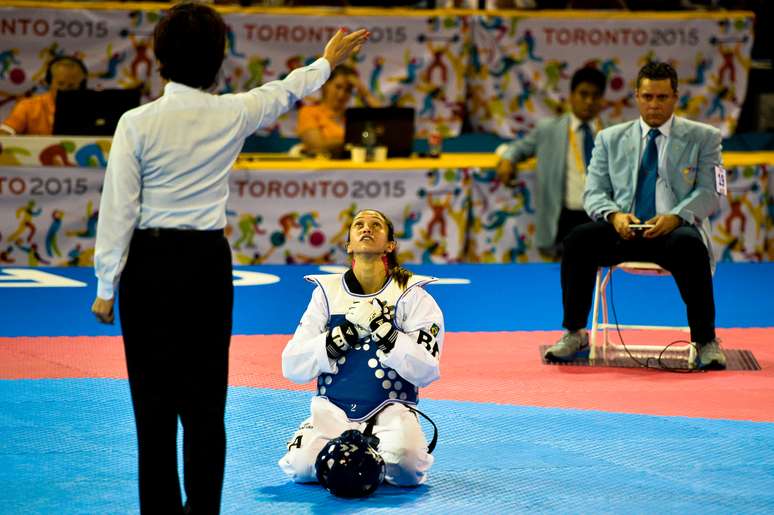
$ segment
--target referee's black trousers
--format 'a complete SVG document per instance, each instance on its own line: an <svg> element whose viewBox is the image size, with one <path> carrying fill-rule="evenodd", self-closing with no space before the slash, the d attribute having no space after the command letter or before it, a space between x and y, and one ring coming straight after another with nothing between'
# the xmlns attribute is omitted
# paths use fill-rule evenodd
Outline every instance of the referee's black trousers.
<svg viewBox="0 0 774 515"><path fill-rule="evenodd" d="M697 229L691 226L681 226L665 236L649 239L638 237L632 240L622 240L611 223L604 222L592 222L576 227L564 240L564 252L561 264L561 281L564 313L563 326L571 332L586 327L591 307L597 267L610 266L626 261L645 261L654 262L669 271L673 276L687 309L687 316L692 341L701 344L706 343L715 338L715 310L711 269L708 251Z"/></svg>
<svg viewBox="0 0 774 515"><path fill-rule="evenodd" d="M214 514L219 513L226 452L226 440L224 420L227 391L229 349L232 323L233 290L230 248L221 231L148 230L135 230L130 246L127 262L120 279L118 301L128 374L138 439L140 508L143 514L174 514L183 512L177 462L177 438L178 416L183 428L183 463L187 513Z"/></svg>

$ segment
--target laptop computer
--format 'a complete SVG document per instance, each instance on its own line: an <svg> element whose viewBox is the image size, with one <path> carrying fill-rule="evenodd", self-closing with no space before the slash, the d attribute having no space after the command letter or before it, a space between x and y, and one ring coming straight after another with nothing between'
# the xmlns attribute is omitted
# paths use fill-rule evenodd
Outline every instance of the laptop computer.
<svg viewBox="0 0 774 515"><path fill-rule="evenodd" d="M53 135L93 136L112 136L114 132L119 119L123 113L140 105L141 93L139 89L74 90L70 91L58 91L56 97L56 105Z"/></svg>
<svg viewBox="0 0 774 515"><path fill-rule="evenodd" d="M362 134L369 123L376 134L376 146L388 146L388 157L409 157L413 149L415 112L413 108L396 107L370 108L363 108L350 108L345 111L345 142L357 146L363 146L363 138Z"/></svg>

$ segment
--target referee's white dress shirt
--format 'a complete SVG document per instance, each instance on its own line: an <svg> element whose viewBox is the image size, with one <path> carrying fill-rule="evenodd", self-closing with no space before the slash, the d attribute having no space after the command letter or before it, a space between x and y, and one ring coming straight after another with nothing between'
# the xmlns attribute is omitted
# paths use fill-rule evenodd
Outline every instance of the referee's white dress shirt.
<svg viewBox="0 0 774 515"><path fill-rule="evenodd" d="M127 256L129 243L135 228L169 228L203 230L223 229L227 224L225 210L229 190L228 183L229 173L247 137L260 127L271 123L293 106L295 102L320 88L330 75L330 65L326 59L321 58L308 66L294 70L284 80L270 82L249 92L219 96L169 81L161 98L124 113L119 121L113 139L106 171L99 212L94 260L100 298L111 299Z"/></svg>

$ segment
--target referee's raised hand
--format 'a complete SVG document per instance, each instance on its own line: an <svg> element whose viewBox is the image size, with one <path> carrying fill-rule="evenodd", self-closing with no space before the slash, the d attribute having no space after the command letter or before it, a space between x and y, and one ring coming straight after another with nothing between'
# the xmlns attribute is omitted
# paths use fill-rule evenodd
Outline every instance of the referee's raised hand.
<svg viewBox="0 0 774 515"><path fill-rule="evenodd" d="M323 57L329 62L332 69L346 60L352 53L357 53L370 36L370 32L365 29L361 29L348 34L346 29L340 28L329 41L326 45Z"/></svg>

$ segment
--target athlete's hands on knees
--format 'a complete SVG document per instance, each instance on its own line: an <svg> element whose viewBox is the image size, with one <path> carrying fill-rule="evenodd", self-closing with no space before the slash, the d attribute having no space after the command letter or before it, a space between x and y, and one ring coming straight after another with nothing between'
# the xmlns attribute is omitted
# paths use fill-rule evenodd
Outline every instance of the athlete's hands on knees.
<svg viewBox="0 0 774 515"><path fill-rule="evenodd" d="M91 309L92 312L101 323L110 324L114 324L114 299L103 299L99 297L96 297Z"/></svg>
<svg viewBox="0 0 774 515"><path fill-rule="evenodd" d="M329 41L325 48L323 57L329 62L332 69L346 60L352 54L358 52L364 43L368 40L370 33L364 28L348 34L345 28L340 28Z"/></svg>
<svg viewBox="0 0 774 515"><path fill-rule="evenodd" d="M358 343L358 333L354 325L348 321L344 321L343 323L330 329L327 334L326 341L326 351L329 357L335 360L339 358L343 355L353 346Z"/></svg>
<svg viewBox="0 0 774 515"><path fill-rule="evenodd" d="M397 337L397 331L393 326L389 308L385 302L383 303L377 299L373 299L369 302L356 302L351 305L346 314L346 319L356 325L360 329L370 332L372 338L383 352L387 352L391 351L395 344Z"/></svg>
<svg viewBox="0 0 774 515"><path fill-rule="evenodd" d="M631 213L615 212L608 215L608 219L620 236L626 240L632 240L635 236L635 232L628 226L633 223L638 225L640 221L635 215Z"/></svg>

